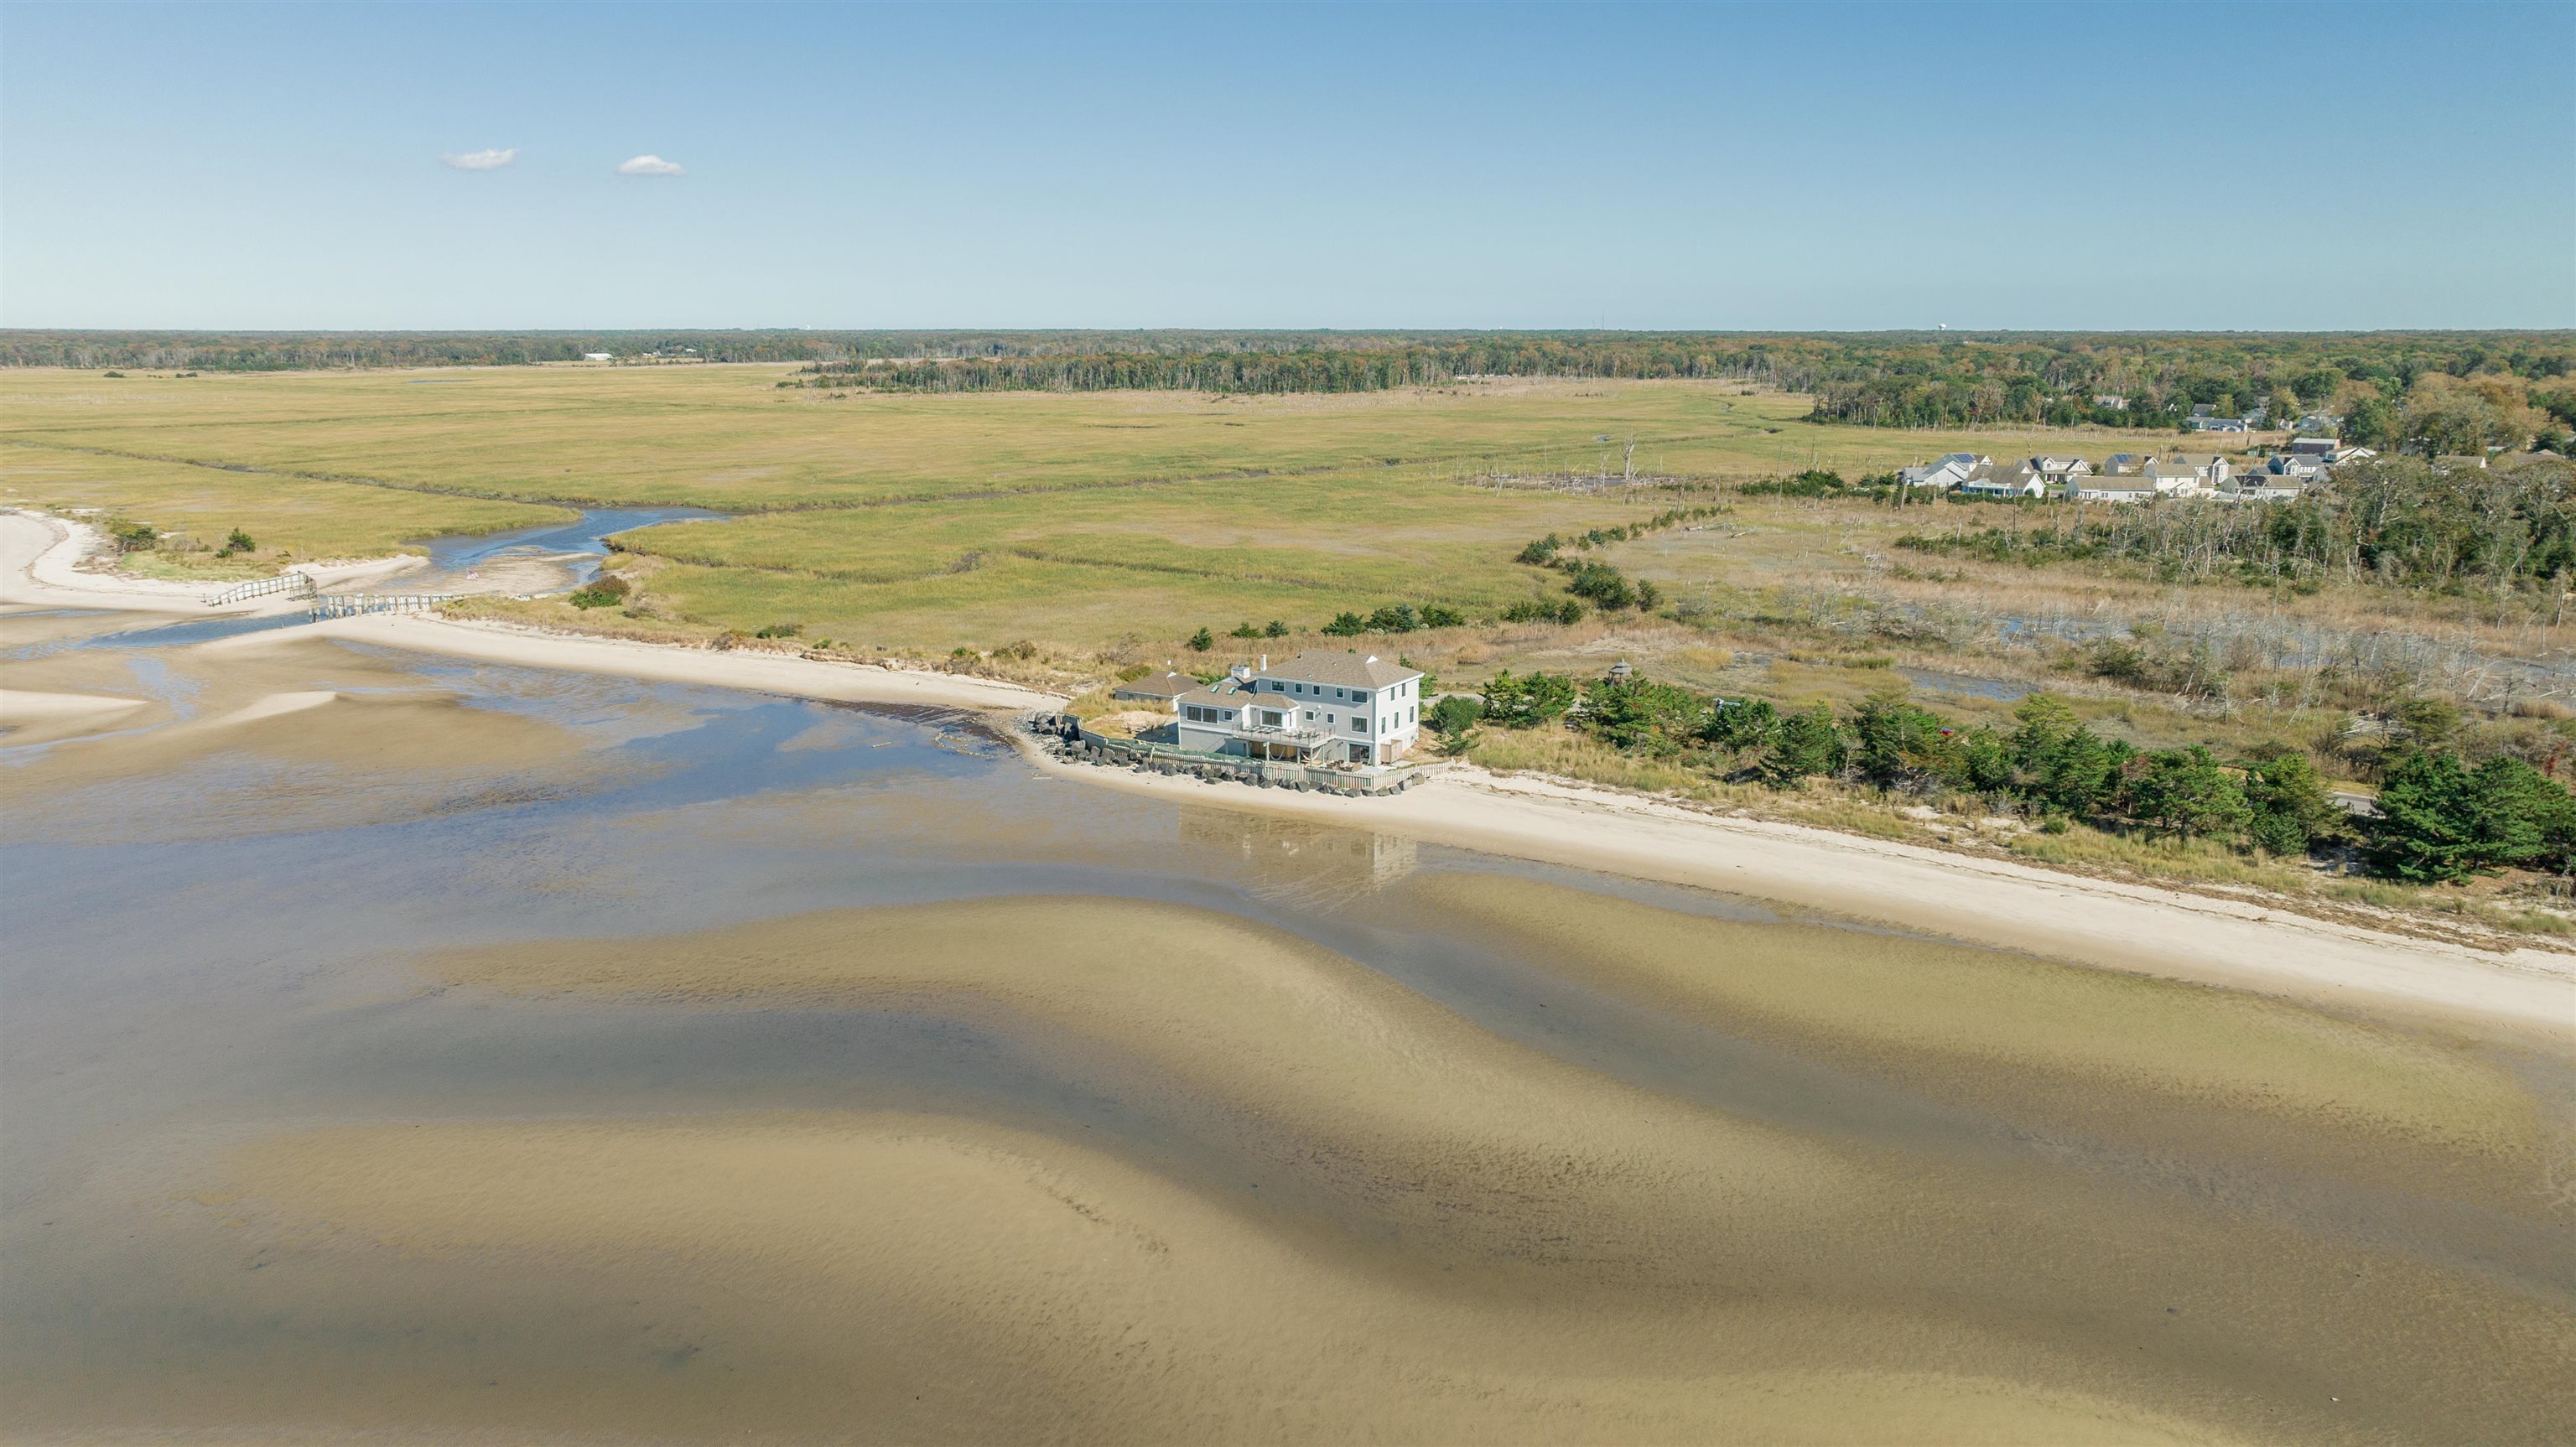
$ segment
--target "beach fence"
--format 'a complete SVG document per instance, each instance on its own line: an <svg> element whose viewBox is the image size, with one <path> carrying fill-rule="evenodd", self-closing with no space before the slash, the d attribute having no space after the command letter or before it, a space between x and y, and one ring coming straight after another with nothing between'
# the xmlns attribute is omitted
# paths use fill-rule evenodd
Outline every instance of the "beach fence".
<svg viewBox="0 0 2576 1447"><path fill-rule="evenodd" d="M221 591L205 599L206 606L216 607L264 596L279 595L308 599L317 596L318 588L310 574L299 571L291 571L277 576L243 583Z"/></svg>
<svg viewBox="0 0 2576 1447"><path fill-rule="evenodd" d="M344 594L318 596L312 600L310 611L316 619L354 616L370 614L433 611L440 605L459 596L451 594Z"/></svg>
<svg viewBox="0 0 2576 1447"><path fill-rule="evenodd" d="M1374 770L1313 765L1189 751L1174 746L1086 733L1070 716L1047 714L1027 720L1029 731L1053 742L1054 751L1067 761L1159 774L1354 797L1378 797L1402 792L1427 779L1437 766L1409 764Z"/></svg>

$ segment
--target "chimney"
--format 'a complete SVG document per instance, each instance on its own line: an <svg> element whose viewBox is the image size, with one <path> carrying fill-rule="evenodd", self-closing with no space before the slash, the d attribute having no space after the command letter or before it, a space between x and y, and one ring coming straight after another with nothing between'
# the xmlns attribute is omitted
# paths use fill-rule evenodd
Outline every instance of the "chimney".
<svg viewBox="0 0 2576 1447"><path fill-rule="evenodd" d="M1259 668L1260 672L1266 673L1268 669L1268 663L1267 654L1260 655Z"/></svg>

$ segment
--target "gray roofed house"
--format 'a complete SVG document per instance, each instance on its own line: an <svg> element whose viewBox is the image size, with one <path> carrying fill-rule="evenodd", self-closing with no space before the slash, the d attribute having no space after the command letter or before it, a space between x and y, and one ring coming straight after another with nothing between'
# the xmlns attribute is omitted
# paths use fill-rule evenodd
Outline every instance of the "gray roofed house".
<svg viewBox="0 0 2576 1447"><path fill-rule="evenodd" d="M2140 502L2154 499L2162 493L2155 478L2147 476L2106 476L2073 477L2066 485L2066 497L2076 501Z"/></svg>
<svg viewBox="0 0 2576 1447"><path fill-rule="evenodd" d="M1384 688L1421 675L1419 670L1405 667L1370 654L1363 656L1355 650L1305 650L1275 666L1265 665L1262 674L1326 685L1356 688Z"/></svg>
<svg viewBox="0 0 2576 1447"><path fill-rule="evenodd" d="M1354 650L1307 650L1273 667L1265 656L1258 667L1238 666L1214 689L1188 691L1175 699L1180 747L1191 751L1303 762L1384 766L1400 762L1418 737L1421 671Z"/></svg>
<svg viewBox="0 0 2576 1447"><path fill-rule="evenodd" d="M2152 460L2152 455L2122 452L2112 454L2106 458L2100 470L2104 476L2129 476L2138 474L2147 462Z"/></svg>
<svg viewBox="0 0 2576 1447"><path fill-rule="evenodd" d="M1962 496L1993 497L2037 497L2043 495L2052 481L2027 463L2020 463L2009 469L1985 469L1960 486L1959 491Z"/></svg>
<svg viewBox="0 0 2576 1447"><path fill-rule="evenodd" d="M1200 686L1195 678L1166 669L1117 684L1111 691L1112 699L1158 702L1170 706L1182 695Z"/></svg>

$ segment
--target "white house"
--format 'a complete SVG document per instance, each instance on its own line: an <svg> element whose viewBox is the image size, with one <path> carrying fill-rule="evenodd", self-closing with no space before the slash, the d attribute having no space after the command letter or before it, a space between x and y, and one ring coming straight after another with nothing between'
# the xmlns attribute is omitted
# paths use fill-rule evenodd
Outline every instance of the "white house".
<svg viewBox="0 0 2576 1447"><path fill-rule="evenodd" d="M1900 469L1897 474L1900 484L1907 489L1926 488L1945 489L1959 485L1969 474L1947 460L1931 464L1911 466Z"/></svg>
<svg viewBox="0 0 2576 1447"><path fill-rule="evenodd" d="M2066 484L2064 496L2069 500L2127 503L2152 501L2162 494L2156 484L2156 479L2146 476L2099 475L2073 478Z"/></svg>
<svg viewBox="0 0 2576 1447"><path fill-rule="evenodd" d="M1179 746L1197 752L1319 763L1394 764L1403 758L1418 738L1421 672L1354 651L1307 650L1273 668L1265 655L1258 668L1238 666L1215 688L1187 691L1177 698Z"/></svg>
<svg viewBox="0 0 2576 1447"><path fill-rule="evenodd" d="M1945 455L1930 464L1901 469L1897 475L1902 486L1909 488L1928 487L1945 489L1958 486L1992 466L1992 458L1983 455L1962 452Z"/></svg>
<svg viewBox="0 0 2576 1447"><path fill-rule="evenodd" d="M2151 487L2157 497L2190 497L2202 494L2214 488L2218 480L2223 480L2224 467L2219 478L2213 479L2210 474L2187 459L2150 459L2133 480Z"/></svg>
<svg viewBox="0 0 2576 1447"><path fill-rule="evenodd" d="M605 352L588 352L583 354L583 360L593 362L604 362L613 360L613 353Z"/></svg>
<svg viewBox="0 0 2576 1447"><path fill-rule="evenodd" d="M2051 485L2062 485L2073 477L2090 475L2093 469L2087 460L2079 456L2040 455L2027 459L2026 467Z"/></svg>
<svg viewBox="0 0 2576 1447"><path fill-rule="evenodd" d="M2045 475L2035 470L2030 463L2020 463L2009 471L1984 469L1960 485L1958 489L1961 496L1991 498L2040 497L2045 495L2050 484Z"/></svg>

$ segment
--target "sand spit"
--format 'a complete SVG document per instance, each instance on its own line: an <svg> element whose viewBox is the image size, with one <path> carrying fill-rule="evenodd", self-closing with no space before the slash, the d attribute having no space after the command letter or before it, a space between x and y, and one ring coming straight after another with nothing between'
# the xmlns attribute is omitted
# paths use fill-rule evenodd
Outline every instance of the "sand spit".
<svg viewBox="0 0 2576 1447"><path fill-rule="evenodd" d="M112 553L110 541L95 527L82 521L14 511L0 513L0 605L108 608L128 611L219 616L282 611L303 606L300 601L269 596L218 609L207 609L204 600L226 584L145 578L82 568L83 561ZM380 581L426 566L426 558L407 556L297 565L291 570L308 574L323 587Z"/></svg>
<svg viewBox="0 0 2576 1447"><path fill-rule="evenodd" d="M374 615L330 620L282 633L246 635L205 645L206 651L252 651L292 639L337 638L492 662L650 680L742 689L826 701L920 705L1000 711L1042 708L1062 702L1058 696L995 681L951 674L889 669L873 665L815 661L796 656L743 650L716 650L546 633L503 625L407 615Z"/></svg>
<svg viewBox="0 0 2576 1447"><path fill-rule="evenodd" d="M0 738L11 744L35 743L92 732L149 705L143 700L99 695L0 689Z"/></svg>
<svg viewBox="0 0 2576 1447"><path fill-rule="evenodd" d="M203 727L216 728L244 725L326 706L342 697L334 690L301 690L271 694L243 707L205 722Z"/></svg>

